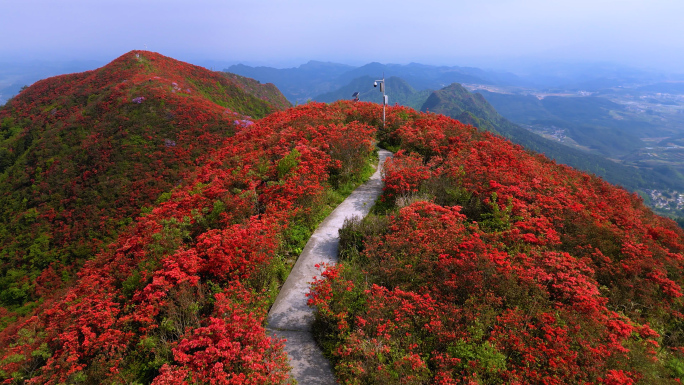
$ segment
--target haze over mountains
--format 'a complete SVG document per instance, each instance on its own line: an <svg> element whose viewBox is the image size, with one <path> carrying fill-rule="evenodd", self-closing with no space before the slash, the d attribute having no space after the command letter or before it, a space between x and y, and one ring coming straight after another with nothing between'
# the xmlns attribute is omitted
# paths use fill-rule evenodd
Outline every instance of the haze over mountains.
<svg viewBox="0 0 684 385"><path fill-rule="evenodd" d="M439 89L452 83L490 85L529 88L531 90L560 91L589 91L593 92L618 87L640 87L644 90L663 92L675 82L684 81L684 74L669 74L610 64L564 64L528 65L520 69L519 74L498 70L486 70L474 67L440 66L413 63L405 65L395 64L369 63L362 66L353 66L331 62L309 61L308 63L292 68L277 68L262 66L250 66L239 64L228 67L224 71L240 74L265 82L275 83L292 103L301 103L322 93L334 91L363 75L376 79L381 77L383 72L389 77L393 76L401 78L417 90L430 89Z"/></svg>
<svg viewBox="0 0 684 385"><path fill-rule="evenodd" d="M334 91L361 77L370 77L377 79L382 77L383 71L389 77L393 76L401 78L417 90L441 88L454 82L465 83L492 84L522 84L526 82L512 74L487 71L476 68L452 66L435 66L413 63L407 65L372 63L359 67L355 67L333 63L311 61L296 68L278 69L267 67L252 67L241 65L234 65L226 69L226 71L254 78L262 82L270 82L276 85L291 102L303 103L321 94Z"/></svg>

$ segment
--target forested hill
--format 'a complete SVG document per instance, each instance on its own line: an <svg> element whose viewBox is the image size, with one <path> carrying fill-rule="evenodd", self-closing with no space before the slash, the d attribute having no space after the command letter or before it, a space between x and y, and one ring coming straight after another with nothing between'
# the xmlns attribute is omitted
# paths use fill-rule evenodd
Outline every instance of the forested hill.
<svg viewBox="0 0 684 385"><path fill-rule="evenodd" d="M455 83L440 90L433 92L422 106L421 111L428 111L449 116L482 129L497 133L530 150L544 154L560 163L566 164L578 169L595 174L604 178L609 182L620 185L632 191L647 189L684 189L684 180L668 173L660 173L656 171L649 171L620 164L602 157L571 148L544 138L511 122L499 114L487 100L479 93L471 93L459 84Z"/></svg>
<svg viewBox="0 0 684 385"><path fill-rule="evenodd" d="M41 295L60 283L40 278L46 274L67 279L73 270L107 244L143 210L161 199L228 137L232 136L236 126L241 126L290 105L273 85L260 85L249 79L211 71L150 52L132 51L97 70L40 80L9 101L0 111L0 305L21 313L30 310L21 306L40 299ZM40 282L49 282L42 288Z"/></svg>

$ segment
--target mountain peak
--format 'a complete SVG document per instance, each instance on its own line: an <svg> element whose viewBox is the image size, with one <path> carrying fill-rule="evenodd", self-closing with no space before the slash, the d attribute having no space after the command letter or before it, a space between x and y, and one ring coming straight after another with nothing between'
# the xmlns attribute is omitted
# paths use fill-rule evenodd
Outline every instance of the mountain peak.
<svg viewBox="0 0 684 385"><path fill-rule="evenodd" d="M494 108L479 94L475 94L471 93L459 83L452 83L450 85L432 93L428 98L422 107L420 111L428 111L454 117L459 116L466 111L495 120L500 120L501 118Z"/></svg>
<svg viewBox="0 0 684 385"><path fill-rule="evenodd" d="M213 71L173 59L154 52L136 50L124 54L103 67L85 72L58 76L38 81L11 100L0 111L0 261L6 269L0 273L0 305L14 309L36 300L36 294L28 289L52 261L59 260L78 266L109 241L147 206L155 203L163 193L168 192L221 143L255 118L259 118L290 105L273 85L262 85L254 80ZM9 267L29 278L29 284L15 282L6 276ZM2 297L3 290L9 290L15 294Z"/></svg>

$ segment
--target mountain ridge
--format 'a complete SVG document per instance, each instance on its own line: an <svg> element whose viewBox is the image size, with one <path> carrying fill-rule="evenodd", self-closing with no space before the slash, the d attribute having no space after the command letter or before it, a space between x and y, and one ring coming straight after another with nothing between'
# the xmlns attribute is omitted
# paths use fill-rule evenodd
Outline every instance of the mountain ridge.
<svg viewBox="0 0 684 385"><path fill-rule="evenodd" d="M225 70L262 81L274 83L287 97L292 102L304 102L319 95L334 91L360 77L367 76L377 78L381 77L383 72L389 77L394 76L402 78L418 91L439 88L454 82L468 82L486 84L495 84L526 83L513 74L490 71L469 67L427 65L417 63L403 64L385 64L377 62L368 63L357 67L327 62L314 62L315 66L308 63L298 67L281 69L269 67L252 67L240 64L231 66Z"/></svg>
<svg viewBox="0 0 684 385"><path fill-rule="evenodd" d="M287 102L277 90L266 86L256 86L243 78L231 78L148 51L131 51L99 69L76 74L58 76L39 81L8 102L0 111L0 272L0 303L23 313L22 306L39 298L37 280L51 265L62 266L56 273L70 276L70 264L79 265L110 240L147 206L151 205L183 180L184 176L209 155L216 145L234 133L235 127L284 107ZM276 101L277 107L259 97Z"/></svg>
<svg viewBox="0 0 684 385"><path fill-rule="evenodd" d="M369 101L382 104L382 93L379 92L379 88L373 86L375 79L369 76L363 76L354 79L348 84L334 91L315 96L312 100L329 103L339 100L351 99L351 95L355 92L359 92L359 99L363 101ZM422 104L424 99L430 91L428 90L417 91L407 82L401 78L393 76L385 79L386 94L390 95L389 103L393 105L396 104L408 106L418 110Z"/></svg>

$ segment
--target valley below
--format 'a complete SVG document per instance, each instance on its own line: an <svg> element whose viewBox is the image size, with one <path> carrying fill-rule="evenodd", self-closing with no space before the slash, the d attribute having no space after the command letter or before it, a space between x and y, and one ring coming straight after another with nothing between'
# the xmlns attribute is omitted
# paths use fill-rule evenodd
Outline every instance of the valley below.
<svg viewBox="0 0 684 385"><path fill-rule="evenodd" d="M634 188L652 208L663 215L678 218L684 216L683 206L677 203L684 190L681 180L684 173L684 93L668 93L681 91L675 86L681 83L666 83L658 86L648 85L632 85L628 87L617 87L595 91L571 90L557 90L550 92L518 87L501 87L477 84L463 84L471 92L481 92L502 114L529 131L547 139L584 152L597 154L613 162L647 172L657 172L668 176L670 182L663 186ZM589 115L581 111L576 111L566 106L583 105L582 100L598 100L603 107L595 110ZM585 114L587 118L582 122L577 122L573 115ZM546 98L551 98L553 103L545 103ZM551 110L545 108L544 104L552 106ZM625 132L618 131L622 126Z"/></svg>

